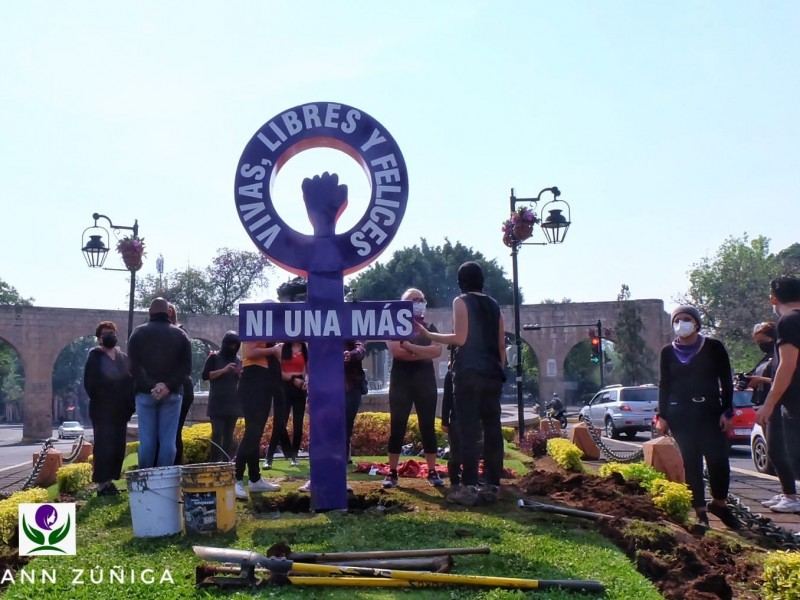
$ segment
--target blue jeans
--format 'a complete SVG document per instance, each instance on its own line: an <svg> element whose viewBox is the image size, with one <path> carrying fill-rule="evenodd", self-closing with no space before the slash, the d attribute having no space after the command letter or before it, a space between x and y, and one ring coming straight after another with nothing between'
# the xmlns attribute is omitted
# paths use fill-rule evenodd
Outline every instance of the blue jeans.
<svg viewBox="0 0 800 600"><path fill-rule="evenodd" d="M140 444L138 452L139 468L148 468L174 465L176 453L176 440L182 401L182 395L172 393L158 401L149 394L137 393L135 399L138 419L139 439Z"/></svg>

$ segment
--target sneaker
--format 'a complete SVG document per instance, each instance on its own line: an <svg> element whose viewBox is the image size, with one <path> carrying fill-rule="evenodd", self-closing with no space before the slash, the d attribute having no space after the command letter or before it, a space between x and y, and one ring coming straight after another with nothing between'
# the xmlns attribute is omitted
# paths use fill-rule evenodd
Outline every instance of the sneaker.
<svg viewBox="0 0 800 600"><path fill-rule="evenodd" d="M704 511L696 513L696 523L695 525L701 528L706 529L710 528L710 524L707 512Z"/></svg>
<svg viewBox="0 0 800 600"><path fill-rule="evenodd" d="M272 459L265 459L263 465L263 469L268 470L270 470L272 467Z"/></svg>
<svg viewBox="0 0 800 600"><path fill-rule="evenodd" d="M299 463L297 459L296 458L292 458L290 462L290 466L293 467L298 467L299 465Z"/></svg>
<svg viewBox="0 0 800 600"><path fill-rule="evenodd" d="M243 483L241 480L235 482L235 486L234 489L236 498L246 500L248 499L248 495Z"/></svg>
<svg viewBox="0 0 800 600"><path fill-rule="evenodd" d="M487 484L482 487L479 493L479 498L482 502L487 504L491 504L495 503L499 501L500 490L499 486L491 484Z"/></svg>
<svg viewBox="0 0 800 600"><path fill-rule="evenodd" d="M449 488L451 493L456 491L460 489L462 485L460 482L456 481L451 481L450 484L450 488Z"/></svg>
<svg viewBox="0 0 800 600"><path fill-rule="evenodd" d="M796 497L793 499L784 495L780 501L769 507L771 511L781 513L795 513L800 512L800 502Z"/></svg>
<svg viewBox="0 0 800 600"><path fill-rule="evenodd" d="M249 484L248 488L250 492L275 492L281 489L280 485L267 482L264 478L260 478L260 479L256 481Z"/></svg>
<svg viewBox="0 0 800 600"><path fill-rule="evenodd" d="M779 503L785 496L782 494L777 494L772 497L768 499L761 502L761 505L765 507L771 507Z"/></svg>
<svg viewBox="0 0 800 600"><path fill-rule="evenodd" d="M103 496L112 496L121 494L119 490L113 483L103 487L97 489L96 495L100 497Z"/></svg>
<svg viewBox="0 0 800 600"><path fill-rule="evenodd" d="M393 474L386 475L382 483L382 488L396 488L398 485L398 477L396 473L391 473Z"/></svg>
<svg viewBox="0 0 800 600"><path fill-rule="evenodd" d="M298 488L298 492L309 493L311 490L311 480L308 480L307 482Z"/></svg>
<svg viewBox="0 0 800 600"><path fill-rule="evenodd" d="M434 472L429 473L427 479L429 484L433 487L441 487L445 485L444 481L439 474L434 471Z"/></svg>
<svg viewBox="0 0 800 600"><path fill-rule="evenodd" d="M707 506L707 510L718 518L728 527L732 529L741 529L741 522L735 517L729 506L722 506L711 501Z"/></svg>
<svg viewBox="0 0 800 600"><path fill-rule="evenodd" d="M469 485L465 485L460 487L457 491L452 492L447 498L448 502L459 504L465 506L476 506L479 500L478 491L476 486Z"/></svg>

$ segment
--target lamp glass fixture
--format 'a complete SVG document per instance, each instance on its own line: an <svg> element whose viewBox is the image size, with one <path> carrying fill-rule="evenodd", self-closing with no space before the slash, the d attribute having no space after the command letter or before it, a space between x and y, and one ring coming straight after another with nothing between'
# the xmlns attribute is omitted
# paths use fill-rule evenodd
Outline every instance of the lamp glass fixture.
<svg viewBox="0 0 800 600"><path fill-rule="evenodd" d="M83 234L83 245L82 250L88 266L92 268L102 267L109 251L108 247L104 239L108 241L108 232L103 228L98 226L94 226L86 229Z"/></svg>

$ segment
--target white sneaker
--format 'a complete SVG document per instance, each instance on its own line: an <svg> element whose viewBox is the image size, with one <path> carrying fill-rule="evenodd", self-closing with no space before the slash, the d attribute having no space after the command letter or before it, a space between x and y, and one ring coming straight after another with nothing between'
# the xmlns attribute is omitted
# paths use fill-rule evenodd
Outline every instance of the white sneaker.
<svg viewBox="0 0 800 600"><path fill-rule="evenodd" d="M234 490L236 498L245 500L248 499L248 495L245 489L244 485L242 481L236 481Z"/></svg>
<svg viewBox="0 0 800 600"><path fill-rule="evenodd" d="M772 497L768 499L761 502L761 506L769 507L773 506L778 503L784 498L784 494L777 494Z"/></svg>
<svg viewBox="0 0 800 600"><path fill-rule="evenodd" d="M770 507L769 507L771 511L781 513L795 513L800 512L800 501L785 496L780 500L781 501Z"/></svg>
<svg viewBox="0 0 800 600"><path fill-rule="evenodd" d="M280 485L268 482L263 478L262 478L255 482L251 482L248 487L250 492L275 492L281 489Z"/></svg>
<svg viewBox="0 0 800 600"><path fill-rule="evenodd" d="M298 488L298 491L301 492L307 493L311 491L311 480L308 480L307 482Z"/></svg>

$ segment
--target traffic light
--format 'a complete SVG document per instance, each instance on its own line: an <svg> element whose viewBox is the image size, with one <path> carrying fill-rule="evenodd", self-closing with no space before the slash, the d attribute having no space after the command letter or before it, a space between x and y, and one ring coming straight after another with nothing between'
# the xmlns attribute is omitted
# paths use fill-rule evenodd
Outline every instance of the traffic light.
<svg viewBox="0 0 800 600"><path fill-rule="evenodd" d="M595 364L600 363L601 359L602 350L601 349L601 340L597 335L592 335L590 340L591 344L591 362Z"/></svg>

